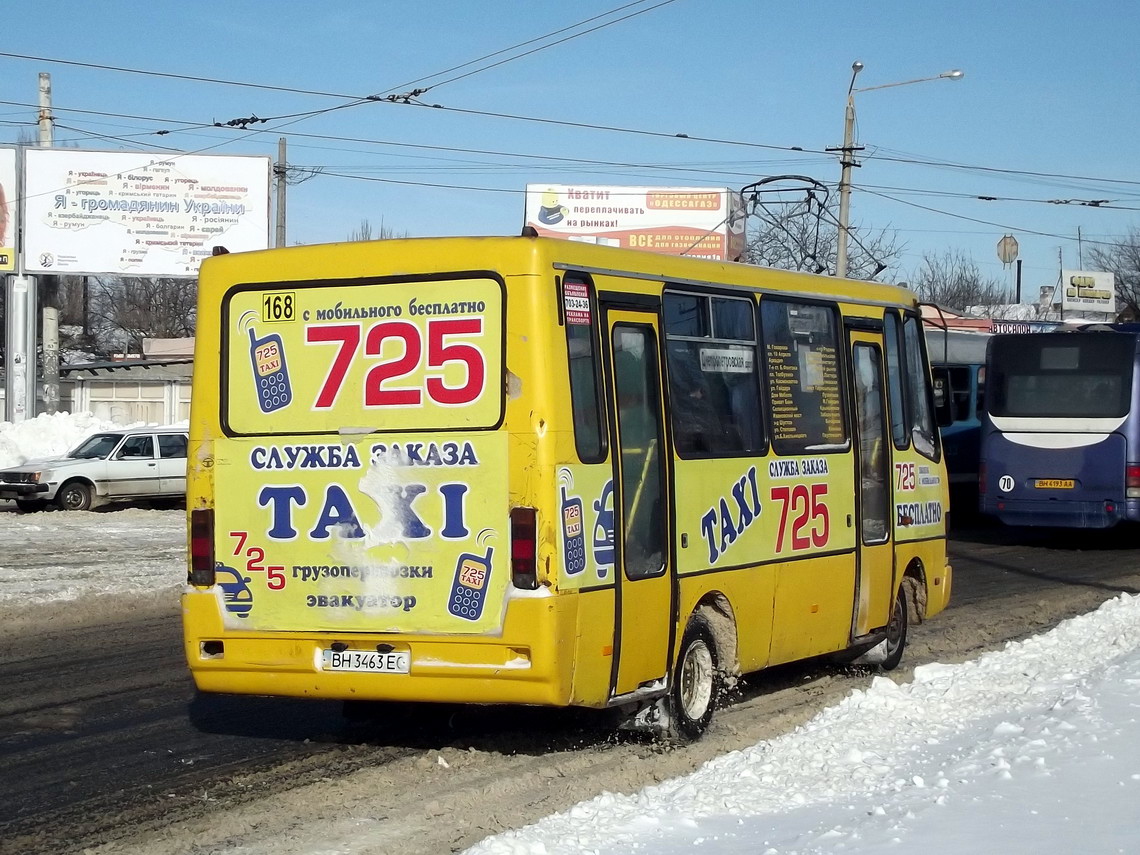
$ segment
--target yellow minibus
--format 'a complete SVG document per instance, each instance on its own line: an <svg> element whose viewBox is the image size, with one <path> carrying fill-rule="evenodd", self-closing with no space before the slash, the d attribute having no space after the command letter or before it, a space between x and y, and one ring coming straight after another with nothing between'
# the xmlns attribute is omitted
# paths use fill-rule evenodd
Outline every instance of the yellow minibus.
<svg viewBox="0 0 1140 855"><path fill-rule="evenodd" d="M517 237L398 239L215 255L201 267L189 455L189 574L182 600L185 653L200 691L333 699L613 708L632 724L678 739L696 739L708 725L719 697L742 674L822 654L854 655L888 670L899 664L910 624L944 610L952 587L946 545L948 498L921 322L915 295L899 287L524 235Z"/></svg>

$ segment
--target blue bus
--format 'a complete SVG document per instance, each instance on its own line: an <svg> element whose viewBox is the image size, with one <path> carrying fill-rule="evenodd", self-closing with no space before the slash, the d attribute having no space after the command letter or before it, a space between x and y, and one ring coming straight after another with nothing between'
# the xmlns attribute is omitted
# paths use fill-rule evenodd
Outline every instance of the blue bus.
<svg viewBox="0 0 1140 855"><path fill-rule="evenodd" d="M987 358L987 403L983 418L979 510L1011 525L1087 528L1108 528L1124 520L1140 520L1140 370L1137 353L1140 325L1098 325L1074 331L1023 335L996 335L990 341Z"/></svg>
<svg viewBox="0 0 1140 855"><path fill-rule="evenodd" d="M947 330L927 325L925 332L931 364L936 409L951 490L951 507L956 511L975 512L977 508L981 437L981 416L984 409L986 368L985 359L990 333Z"/></svg>

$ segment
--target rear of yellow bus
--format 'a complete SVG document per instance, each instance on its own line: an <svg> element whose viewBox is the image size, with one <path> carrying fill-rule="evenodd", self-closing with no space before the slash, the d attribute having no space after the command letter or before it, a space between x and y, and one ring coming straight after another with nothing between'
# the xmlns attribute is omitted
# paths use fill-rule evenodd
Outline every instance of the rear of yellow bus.
<svg viewBox="0 0 1140 855"><path fill-rule="evenodd" d="M570 699L571 657L559 647L574 636L573 600L554 596L542 571L542 537L536 524L544 484L537 452L543 432L532 416L556 408L555 395L541 380L557 325L538 322L557 315L552 276L535 276L537 242L517 237L367 242L216 256L202 264L189 467L190 571L182 601L185 651L196 684L201 691L345 699L564 704Z"/></svg>

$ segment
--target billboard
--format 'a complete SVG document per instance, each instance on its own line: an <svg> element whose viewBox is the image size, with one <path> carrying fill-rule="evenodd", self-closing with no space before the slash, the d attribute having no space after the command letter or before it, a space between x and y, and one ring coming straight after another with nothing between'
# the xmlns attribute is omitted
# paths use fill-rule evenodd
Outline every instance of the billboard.
<svg viewBox="0 0 1140 855"><path fill-rule="evenodd" d="M16 178L17 174L16 162L17 152L15 148L0 148L0 272L10 272L15 270L16 250L16 236L18 232L17 209L16 200L18 187Z"/></svg>
<svg viewBox="0 0 1140 855"><path fill-rule="evenodd" d="M1058 289L1062 311L1096 312L1116 315L1115 285L1114 273L1068 270L1061 270L1061 284Z"/></svg>
<svg viewBox="0 0 1140 855"><path fill-rule="evenodd" d="M527 184L525 225L532 227L541 235L619 247L648 250L666 254L721 260L735 260L743 254L745 241L743 203L738 193L725 188L570 185L560 184Z"/></svg>
<svg viewBox="0 0 1140 855"><path fill-rule="evenodd" d="M201 260L211 255L213 246L222 245L232 252L265 249L269 244L269 189L271 161L268 157L166 154L29 148L25 150L23 223L25 228L24 261L28 273L93 274L181 277L196 277Z"/></svg>

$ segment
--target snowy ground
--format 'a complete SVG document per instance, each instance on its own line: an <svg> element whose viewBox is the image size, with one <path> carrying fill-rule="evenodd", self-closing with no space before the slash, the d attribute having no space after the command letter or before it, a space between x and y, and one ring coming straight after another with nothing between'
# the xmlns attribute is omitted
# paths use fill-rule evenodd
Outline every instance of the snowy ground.
<svg viewBox="0 0 1140 855"><path fill-rule="evenodd" d="M1113 599L1096 612L1067 622L1051 632L959 666L920 666L908 685L881 678L790 734L714 760L693 774L627 796L606 794L526 828L489 838L469 851L470 855L547 855L551 853L825 853L920 852L931 855L986 851L1008 853L1124 853L1137 851L1140 799L1140 597Z"/></svg>
<svg viewBox="0 0 1140 855"><path fill-rule="evenodd" d="M1119 596L1091 614L1067 621L1052 631L962 665L923 665L905 685L882 677L791 733L716 759L692 774L628 795L604 794L522 829L488 838L468 851L470 855L553 855L557 853L857 853L922 851L926 855L959 855L962 851L1123 853L1136 851L1140 813L1140 597ZM91 513L0 514L0 622L9 626L27 605L34 603L89 610L126 593L141 600L174 597L183 577L184 513L126 509ZM221 850L240 855L324 855L386 852L384 841L366 821L342 825L337 833ZM38 445L31 457L58 452L42 448L44 436L77 433L66 445L103 426L75 415L27 431ZM125 566L116 561L116 544L141 540L153 543L155 560ZM24 455L27 450L11 425L0 424L0 454ZM51 552L27 548L42 541L50 533Z"/></svg>

